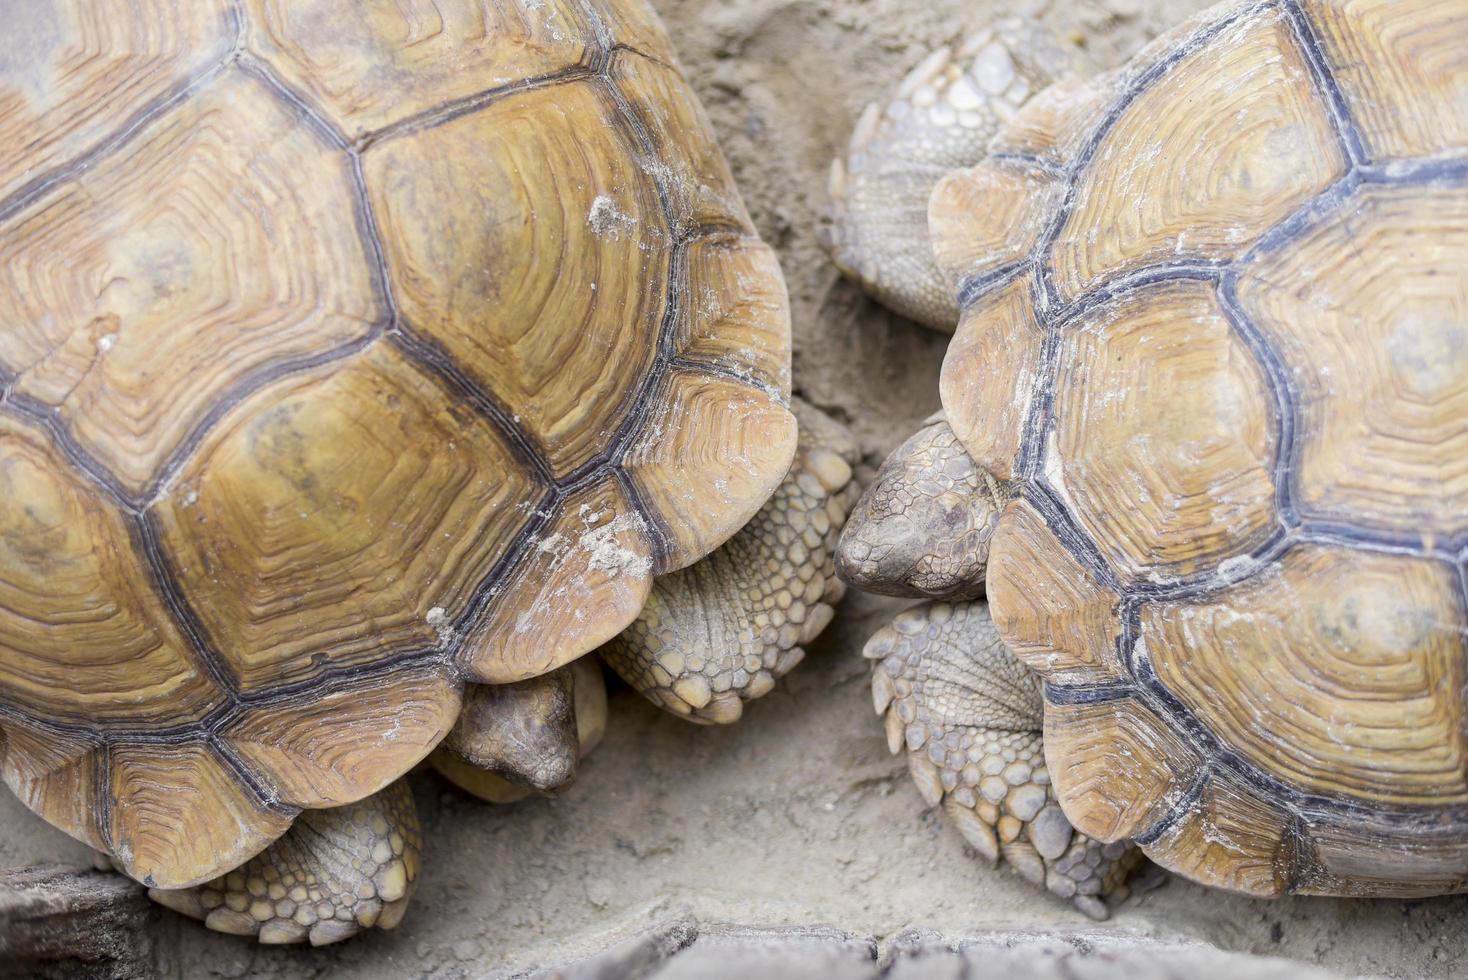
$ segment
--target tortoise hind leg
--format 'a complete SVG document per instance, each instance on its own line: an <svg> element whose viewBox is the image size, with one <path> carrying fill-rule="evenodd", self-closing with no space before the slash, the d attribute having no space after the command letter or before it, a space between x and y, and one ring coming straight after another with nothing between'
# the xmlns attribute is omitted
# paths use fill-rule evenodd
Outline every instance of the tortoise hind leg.
<svg viewBox="0 0 1468 980"><path fill-rule="evenodd" d="M910 770L921 794L930 805L939 806L969 843L992 864L1001 858L1031 882L1075 903L1087 916L1104 920L1109 914L1105 900L1125 898L1127 877L1140 859L1140 852L1128 842L1104 844L1075 831L1061 809L1049 779L1042 746L1043 705L1038 678L1009 652L997 632L983 602L930 603L905 611L869 641L864 655L879 661L872 683L877 713L885 715L889 745L894 754L906 746Z"/></svg>
<svg viewBox="0 0 1468 980"><path fill-rule="evenodd" d="M421 830L411 794L405 782L400 780L362 801L337 808L303 811L287 833L241 867L204 885L178 890L150 889L151 897L164 906L204 921L209 928L236 935L255 936L263 943L309 943L319 946L343 940L368 927L391 929L400 922L412 894L420 866Z"/></svg>
<svg viewBox="0 0 1468 980"><path fill-rule="evenodd" d="M602 649L603 658L637 690L671 712L701 723L731 723L741 716L744 702L761 696L804 657L804 649L830 621L845 587L834 577L833 548L858 491L850 469L857 456L854 439L841 426L812 407L797 401L791 406L800 422L800 441L795 461L783 484L750 522L724 545L691 567L658 578L638 620Z"/></svg>

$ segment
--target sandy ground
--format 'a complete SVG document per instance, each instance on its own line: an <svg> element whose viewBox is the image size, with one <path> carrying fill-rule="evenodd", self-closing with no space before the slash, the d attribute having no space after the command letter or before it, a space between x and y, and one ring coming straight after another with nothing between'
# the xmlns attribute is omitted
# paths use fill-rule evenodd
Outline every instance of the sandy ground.
<svg viewBox="0 0 1468 980"><path fill-rule="evenodd" d="M803 666L731 730L698 729L658 712L625 689L614 695L608 739L563 797L498 809L475 803L426 772L412 777L426 832L427 870L403 927L321 951L268 949L211 933L168 913L161 938L167 975L182 977L483 977L567 962L682 909L705 920L758 924L827 924L880 941L916 925L956 937L999 926L1084 926L1081 916L1008 873L986 868L920 799L871 711L862 643L898 605L854 594ZM935 44L955 40L1001 11L1037 11L1060 30L1084 37L1098 64L1112 64L1154 32L1206 5L1198 0L1007 0L655 0L713 118L762 234L781 251L796 319L796 389L852 424L867 452L867 473L937 405L936 379L946 339L886 313L839 280L815 241L827 169L860 111ZM1107 927L1153 937L1203 940L1227 949L1293 957L1352 975L1462 977L1468 954L1468 899L1411 902L1253 901L1174 881L1123 906ZM37 821L0 791L0 866L56 859L86 863L85 849Z"/></svg>

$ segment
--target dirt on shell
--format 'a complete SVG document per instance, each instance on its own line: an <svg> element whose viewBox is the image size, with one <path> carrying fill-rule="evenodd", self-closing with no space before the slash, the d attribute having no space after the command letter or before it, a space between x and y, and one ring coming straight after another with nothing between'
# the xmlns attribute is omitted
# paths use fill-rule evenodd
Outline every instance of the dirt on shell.
<svg viewBox="0 0 1468 980"><path fill-rule="evenodd" d="M477 803L427 771L410 777L425 826L425 867L413 906L402 926L322 950L259 947L164 912L158 942L166 977L458 978L498 976L571 962L677 914L754 926L830 926L881 942L916 927L957 939L998 928L1089 928L1080 914L1006 871L987 867L918 795L900 758L890 756L871 701L862 644L902 603L851 594L805 662L731 728L698 728L662 713L625 688L613 692L607 738L564 795L500 808ZM1001 14L1033 14L1084 43L1099 66L1113 65L1157 32L1207 6L1198 0L655 0L720 137L761 234L778 249L789 281L795 329L796 390L850 425L863 444L863 478L938 405L937 376L947 339L887 313L840 280L816 241L828 169L860 113L936 45L955 42ZM1468 900L1449 898L1422 901L1250 900L1176 880L1128 901L1104 927L1130 934L1299 959L1351 976L1457 977L1468 954ZM84 848L30 816L12 796L0 792L0 867L47 861L89 862Z"/></svg>

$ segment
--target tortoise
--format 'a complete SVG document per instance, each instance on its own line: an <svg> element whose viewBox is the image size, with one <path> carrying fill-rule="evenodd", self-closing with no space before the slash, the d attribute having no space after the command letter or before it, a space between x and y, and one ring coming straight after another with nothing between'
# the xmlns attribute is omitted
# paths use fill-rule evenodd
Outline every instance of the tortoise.
<svg viewBox="0 0 1468 980"><path fill-rule="evenodd" d="M730 722L798 661L841 595L829 552L851 502L854 445L841 427L791 398L789 305L774 252L759 239L664 30L643 0L450 0L429 5L140 0L122 17L77 0L13 8L0 62L0 115L11 146L0 175L0 774L30 808L148 886L159 902L260 942L327 942L400 921L417 874L422 841L411 795L398 778L433 751L453 779L494 800L563 785L604 723L605 696L594 650L654 702L694 722Z"/></svg>
<svg viewBox="0 0 1468 980"><path fill-rule="evenodd" d="M870 640L868 655L880 659L872 689L895 753L905 743L918 785L990 860L1002 855L1030 878L1100 916L1139 850L1174 873L1249 895L1420 896L1468 891L1468 744L1465 740L1468 494L1468 33L1464 5L1426 0L1253 0L1221 4L1152 43L1115 73L1057 81L1005 124L979 166L944 177L929 202L933 246L964 312L941 372L942 413L890 458L854 511L837 550L838 575L863 588L928 599Z"/></svg>

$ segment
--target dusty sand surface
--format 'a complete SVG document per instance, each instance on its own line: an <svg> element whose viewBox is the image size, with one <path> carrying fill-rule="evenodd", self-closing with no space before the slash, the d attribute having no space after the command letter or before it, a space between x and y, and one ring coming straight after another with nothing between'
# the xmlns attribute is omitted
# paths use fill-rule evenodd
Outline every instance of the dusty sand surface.
<svg viewBox="0 0 1468 980"><path fill-rule="evenodd" d="M890 757L870 700L861 644L900 604L854 595L804 664L732 729L699 729L662 714L625 689L613 694L609 737L564 796L501 809L477 804L426 772L412 777L426 832L426 873L404 926L321 951L271 949L217 935L167 913L160 935L168 977L494 977L570 961L682 909L705 920L760 924L828 924L882 941L916 925L957 937L1002 925L1078 927L1087 920L1007 872L988 869L917 795L900 760ZM867 452L866 474L937 405L936 378L946 338L889 315L839 280L815 241L828 167L864 104L881 93L935 44L955 40L1001 11L1038 11L1059 29L1084 36L1098 64L1112 64L1157 30L1207 5L1201 0L1079 0L1053 3L977 0L656 0L721 136L761 232L781 252L794 304L796 389L853 425ZM1159 938L1201 940L1224 948L1297 958L1350 975L1461 977L1468 958L1468 898L1409 902L1253 901L1174 881L1123 906L1106 927ZM57 859L86 863L85 849L32 818L10 795L0 792L0 866Z"/></svg>

